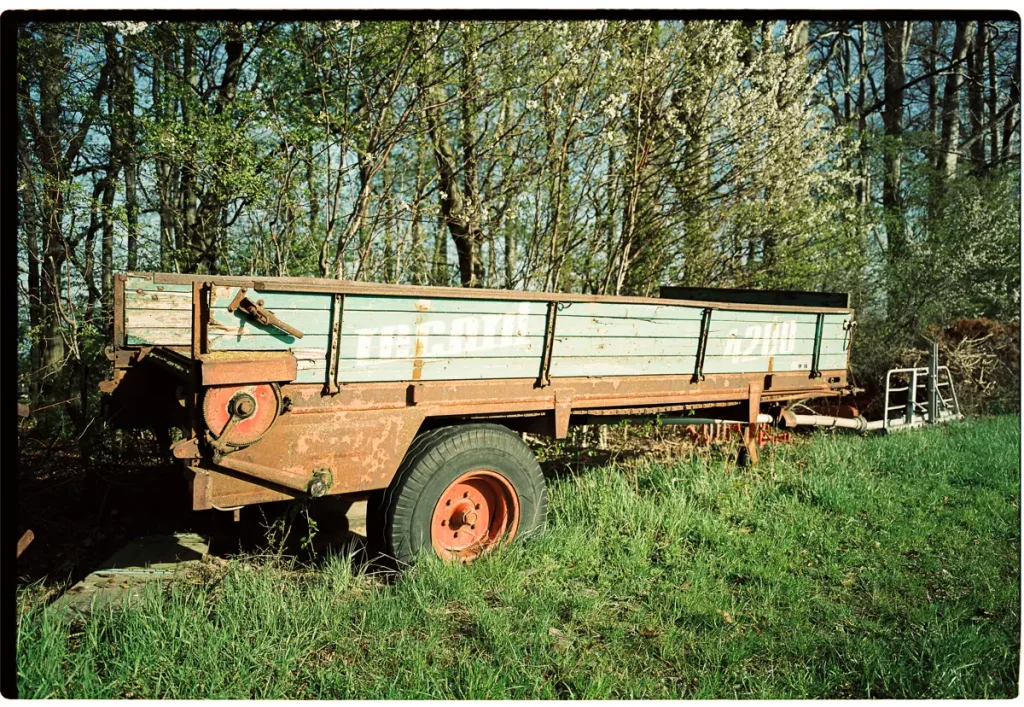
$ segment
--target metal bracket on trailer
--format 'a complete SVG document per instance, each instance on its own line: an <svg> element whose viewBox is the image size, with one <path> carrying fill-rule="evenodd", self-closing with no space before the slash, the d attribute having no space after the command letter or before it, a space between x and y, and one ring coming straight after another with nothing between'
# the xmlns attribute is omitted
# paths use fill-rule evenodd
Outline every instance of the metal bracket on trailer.
<svg viewBox="0 0 1024 707"><path fill-rule="evenodd" d="M540 388L547 387L550 383L550 369L554 339L555 324L556 322L559 303L552 300L547 303L547 309L546 322L541 365L537 382L535 387Z"/></svg>
<svg viewBox="0 0 1024 707"><path fill-rule="evenodd" d="M344 294L336 293L332 297L331 322L331 332L327 355L326 378L324 389L324 395L336 395L340 390L337 380L338 361L339 357L344 298Z"/></svg>

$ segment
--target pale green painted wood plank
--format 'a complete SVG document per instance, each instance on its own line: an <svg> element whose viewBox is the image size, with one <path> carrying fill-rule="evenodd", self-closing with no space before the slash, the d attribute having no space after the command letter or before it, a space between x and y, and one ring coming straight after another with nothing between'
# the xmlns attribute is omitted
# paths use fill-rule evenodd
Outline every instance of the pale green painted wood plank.
<svg viewBox="0 0 1024 707"><path fill-rule="evenodd" d="M264 326L251 319L240 310L230 312L222 309L211 311L210 333L237 333L240 327L249 335L287 336L284 332L272 326ZM296 328L306 336L327 335L330 330L330 312L325 310L272 310L282 321Z"/></svg>
<svg viewBox="0 0 1024 707"><path fill-rule="evenodd" d="M418 313L414 315L397 311L347 311L342 318L342 346L346 346L349 339L357 339L355 359L391 358L396 345L409 343L415 351L417 334L422 340L421 349L428 352L432 350L449 351L455 356L461 356L461 351L488 351L502 348L517 350L527 345L524 340L544 336L546 319L543 315L510 314L466 315L443 313Z"/></svg>
<svg viewBox="0 0 1024 707"><path fill-rule="evenodd" d="M192 324L192 310L159 310L137 309L126 309L125 314L126 326L128 331L139 328L163 328L167 329L176 328L191 330Z"/></svg>
<svg viewBox="0 0 1024 707"><path fill-rule="evenodd" d="M187 283L154 283L148 279L137 277L127 277L125 284L126 292L141 289L148 291L190 293L192 292L192 285Z"/></svg>
<svg viewBox="0 0 1024 707"><path fill-rule="evenodd" d="M769 372L768 367L769 356L742 358L719 356L705 358L703 370L705 374L715 374ZM771 357L772 361L771 372L777 373L807 370L809 374L812 357L809 353L803 355L778 355ZM821 370L847 369L847 364L846 356L841 354L821 355L819 366Z"/></svg>
<svg viewBox="0 0 1024 707"><path fill-rule="evenodd" d="M331 294L260 291L248 288L245 296L253 302L264 301L263 307L272 310L331 310L333 298ZM223 310L232 302L238 291L239 287L231 287L217 286L212 289L210 296L211 309L218 310Z"/></svg>
<svg viewBox="0 0 1024 707"><path fill-rule="evenodd" d="M683 339L677 338L592 338L573 337L569 338L556 338L553 347L553 356L579 357L584 356L637 356L644 357L667 356L695 356L698 349L699 339L695 337ZM760 355L813 354L814 340L802 340L782 341L769 339L761 340L754 345L750 342L733 342L722 338L708 341L706 356L727 355L731 356L750 355ZM822 341L821 354L843 353L845 349L843 340Z"/></svg>
<svg viewBox="0 0 1024 707"><path fill-rule="evenodd" d="M229 350L233 351L248 350L261 351L288 350L298 347L310 347L327 348L328 337L324 335L316 336L305 336L301 339L294 338L284 332L276 335L246 333L242 335L227 332L217 333L210 331L209 338L209 350L214 351Z"/></svg>
<svg viewBox="0 0 1024 707"><path fill-rule="evenodd" d="M763 332L757 335L737 337L709 336L706 355L761 356L780 354L793 354L812 353L814 349L814 338L795 338L788 336L785 327L771 332ZM842 353L848 349L848 341L842 338L822 339L821 346L822 353Z"/></svg>
<svg viewBox="0 0 1024 707"><path fill-rule="evenodd" d="M560 314L556 319L555 332L557 338L605 338L620 337L625 338L646 337L669 338L697 338L700 332L700 320L673 320L625 319L621 318L564 316Z"/></svg>
<svg viewBox="0 0 1024 707"><path fill-rule="evenodd" d="M662 356L694 356L698 348L699 338L632 338L620 337L598 338L571 337L567 338L556 338L552 348L552 357L593 357L612 356L616 357L631 356L653 357Z"/></svg>
<svg viewBox="0 0 1024 707"><path fill-rule="evenodd" d="M636 304L625 304L598 302L577 302L573 303L563 303L563 307L558 310L558 319L573 317L637 318L642 319L696 320L700 321L702 314L702 309L698 307Z"/></svg>
<svg viewBox="0 0 1024 707"><path fill-rule="evenodd" d="M360 360L346 359L339 363L338 382L405 381L422 380L452 380L534 378L538 376L540 362L539 358L441 359L423 360L417 378L412 360L388 360L374 359Z"/></svg>
<svg viewBox="0 0 1024 707"><path fill-rule="evenodd" d="M192 293L147 291L141 294L133 290L125 293L125 310L135 309L158 310L184 310L191 311L192 305Z"/></svg>
<svg viewBox="0 0 1024 707"><path fill-rule="evenodd" d="M634 376L645 375L688 375L693 373L695 356L676 356L653 357L636 356L558 357L552 357L550 375L554 377Z"/></svg>
<svg viewBox="0 0 1024 707"><path fill-rule="evenodd" d="M187 329L173 328L168 329L162 328L139 328L126 332L127 345L153 345L176 346L186 346L191 344L191 331Z"/></svg>
<svg viewBox="0 0 1024 707"><path fill-rule="evenodd" d="M814 340L815 334L816 322L804 322L782 319L775 322L716 321L713 315L709 330L709 337L732 336L743 338L770 336L773 331L781 332L784 328L789 335L795 331L794 338L801 339ZM848 332L844 331L841 323L827 322L823 323L822 334L822 340L835 339L841 340L847 338Z"/></svg>
<svg viewBox="0 0 1024 707"><path fill-rule="evenodd" d="M297 373L296 381L300 383L321 383L325 382L325 367L321 367L317 369L309 369L299 370Z"/></svg>
<svg viewBox="0 0 1024 707"><path fill-rule="evenodd" d="M476 337L445 335L432 335L426 330L421 336L405 335L382 336L376 333L361 335L342 335L340 355L342 359L401 359L476 358L500 358L539 357L543 349L544 337L540 336L523 337L509 336Z"/></svg>
<svg viewBox="0 0 1024 707"><path fill-rule="evenodd" d="M668 318L628 318L597 316L572 316L560 313L556 321L556 335L566 337L581 336L662 337L685 338L698 336L700 331L700 317L684 320ZM795 330L797 338L814 339L816 323L814 315L772 316L759 316L754 319L739 316L747 313L715 311L712 315L709 330L711 336L734 333L740 336L750 327L752 334L756 331L767 331L773 325L780 327L784 325ZM823 328L823 339L847 337L842 327L843 317L832 320L826 318Z"/></svg>
<svg viewBox="0 0 1024 707"><path fill-rule="evenodd" d="M345 311L360 312L403 312L411 314L423 313L438 314L521 314L542 316L546 315L547 306L545 302L506 300L489 300L362 296L350 295L345 298Z"/></svg>
<svg viewBox="0 0 1024 707"><path fill-rule="evenodd" d="M691 375L694 371L695 356L674 357L654 357L631 356L627 357L588 357L552 359L551 376L556 377L634 376L639 375ZM733 357L710 357L705 359L703 370L705 374L752 373L768 372L768 356L737 360ZM810 370L811 355L792 356L782 355L772 357L772 372L787 372L801 370ZM821 356L821 370L846 369L845 356Z"/></svg>

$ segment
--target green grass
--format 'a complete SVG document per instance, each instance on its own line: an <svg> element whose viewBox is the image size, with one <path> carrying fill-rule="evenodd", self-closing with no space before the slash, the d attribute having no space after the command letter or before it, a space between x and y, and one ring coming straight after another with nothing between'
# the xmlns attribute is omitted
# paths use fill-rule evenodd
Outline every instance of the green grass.
<svg viewBox="0 0 1024 707"><path fill-rule="evenodd" d="M331 559L315 572L235 562L219 582L180 585L125 612L103 614L71 629L23 595L17 647L20 691L23 697L448 698L1014 697L1017 693L1020 615L1020 417L1004 417L882 437L817 435L811 443L780 449L755 469L738 469L725 461L651 462L602 468L552 481L549 533L462 568L427 561L395 583L353 574L344 558Z"/></svg>

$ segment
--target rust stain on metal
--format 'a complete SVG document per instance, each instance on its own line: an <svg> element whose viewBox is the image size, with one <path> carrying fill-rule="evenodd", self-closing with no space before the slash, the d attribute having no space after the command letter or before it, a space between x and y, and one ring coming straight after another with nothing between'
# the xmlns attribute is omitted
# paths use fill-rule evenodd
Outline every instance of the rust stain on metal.
<svg viewBox="0 0 1024 707"><path fill-rule="evenodd" d="M290 352L246 352L216 352L199 356L201 380L202 384L211 386L266 382L291 382L297 377L297 359Z"/></svg>
<svg viewBox="0 0 1024 707"><path fill-rule="evenodd" d="M201 458L201 455L197 438L190 438L176 443L172 448L172 454L175 458L188 460Z"/></svg>

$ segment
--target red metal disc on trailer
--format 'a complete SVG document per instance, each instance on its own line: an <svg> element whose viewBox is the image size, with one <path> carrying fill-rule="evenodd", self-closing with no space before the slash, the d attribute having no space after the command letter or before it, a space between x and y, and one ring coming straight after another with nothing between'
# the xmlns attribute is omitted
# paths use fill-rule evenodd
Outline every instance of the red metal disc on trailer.
<svg viewBox="0 0 1024 707"><path fill-rule="evenodd" d="M498 543L515 537L519 522L519 509L518 496L513 486L505 477L489 470L474 470L460 476L446 488L435 506L431 523L431 539L435 552L443 559L467 562L490 550Z"/></svg>
<svg viewBox="0 0 1024 707"><path fill-rule="evenodd" d="M203 407L204 419L211 433L220 443L238 447L246 446L259 440L270 428L280 412L281 400L279 388L273 384L257 384L241 386L221 386L208 388L204 396ZM239 418L234 425L229 427L233 417Z"/></svg>

